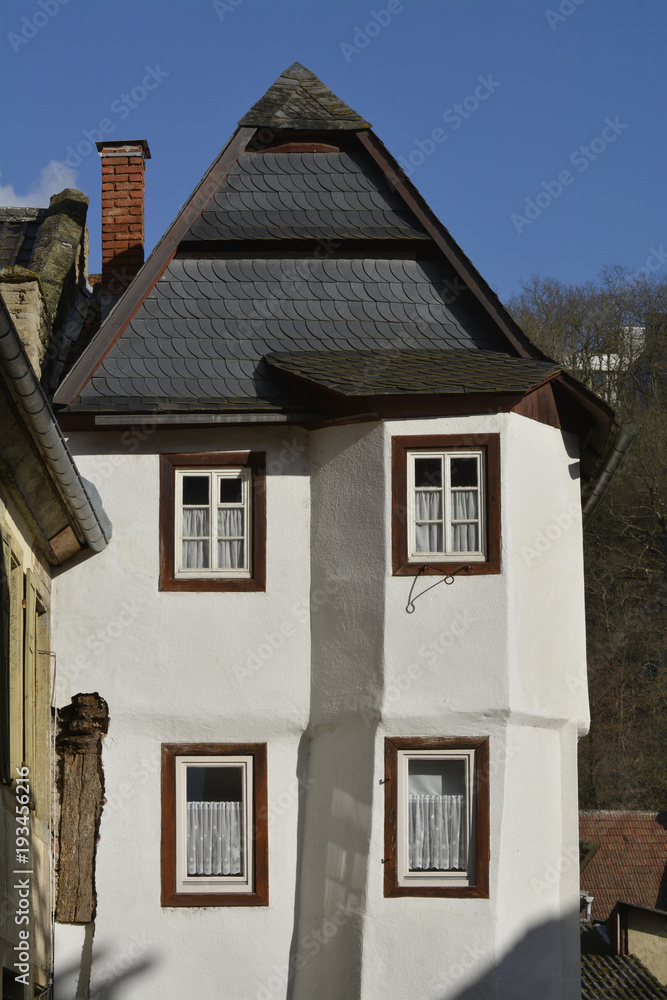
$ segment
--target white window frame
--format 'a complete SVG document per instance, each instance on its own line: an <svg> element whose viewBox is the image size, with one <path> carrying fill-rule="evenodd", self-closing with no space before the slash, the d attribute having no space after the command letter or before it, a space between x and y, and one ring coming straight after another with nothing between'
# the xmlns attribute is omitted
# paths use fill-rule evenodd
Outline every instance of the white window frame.
<svg viewBox="0 0 667 1000"><path fill-rule="evenodd" d="M187 579L251 579L252 542L251 471L248 467L202 467L176 468L175 473L174 578ZM210 566L187 568L182 567L183 519L183 483L186 476L190 477L209 478L209 533L208 537ZM244 513L244 534L242 538L244 545L244 565L238 568L220 567L216 566L218 547L217 522L217 513L219 509L242 509ZM218 502L220 481L225 479L241 480L242 488L242 501L237 503ZM186 507L203 508L203 504L193 504Z"/></svg>
<svg viewBox="0 0 667 1000"><path fill-rule="evenodd" d="M485 562L487 558L485 541L486 537L486 501L485 490L486 474L483 449L457 449L428 449L408 450L407 455L408 556L408 562L424 564L442 562L442 559L472 562ZM440 459L442 463L442 487L434 487L432 491L443 490L443 550L436 552L425 553L417 550L416 537L417 518L416 513L415 496L417 488L415 484L415 463L416 459ZM477 460L478 483L476 488L478 495L478 517L466 522L478 524L479 549L473 551L453 550L451 543L451 531L453 522L451 514L451 491L468 489L472 487L452 487L450 465L452 458L473 458Z"/></svg>
<svg viewBox="0 0 667 1000"><path fill-rule="evenodd" d="M175 756L176 802L176 892L181 893L199 893L204 895L214 893L253 893L255 864L253 839L250 834L253 829L253 804L254 796L253 755L232 756L227 754L218 756ZM187 875L187 770L188 766L205 767L241 767L243 794L242 805L243 827L242 845L243 873L239 875L217 875L203 876Z"/></svg>
<svg viewBox="0 0 667 1000"><path fill-rule="evenodd" d="M428 750L407 749L397 751L398 782L397 797L397 874L399 887L467 887L475 884L476 860L476 809L475 786L476 749ZM447 760L463 761L465 766L466 808L467 869L465 873L458 871L445 871L441 873L410 871L409 866L409 763L413 760L428 760L432 761Z"/></svg>

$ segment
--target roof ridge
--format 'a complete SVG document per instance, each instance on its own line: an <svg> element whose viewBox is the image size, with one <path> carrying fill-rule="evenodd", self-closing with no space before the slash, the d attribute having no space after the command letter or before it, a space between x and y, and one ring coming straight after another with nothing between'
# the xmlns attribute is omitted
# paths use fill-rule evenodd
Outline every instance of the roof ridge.
<svg viewBox="0 0 667 1000"><path fill-rule="evenodd" d="M239 122L239 126L265 128L327 130L349 130L370 129L370 124L340 99L311 71L296 61L282 73Z"/></svg>

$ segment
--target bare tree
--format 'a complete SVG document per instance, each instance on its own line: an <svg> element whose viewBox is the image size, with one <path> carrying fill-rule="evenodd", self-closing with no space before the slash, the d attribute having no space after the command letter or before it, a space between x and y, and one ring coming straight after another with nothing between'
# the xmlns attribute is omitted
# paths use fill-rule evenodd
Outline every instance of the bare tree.
<svg viewBox="0 0 667 1000"><path fill-rule="evenodd" d="M619 267L606 268L596 281L575 287L535 275L522 285L521 292L510 301L509 309L530 338L543 350L614 407L619 423L640 423L642 429L622 469L587 526L584 537L589 685L592 720L590 735L580 744L580 797L583 808L664 808L667 790L667 710L667 280L640 278Z"/></svg>

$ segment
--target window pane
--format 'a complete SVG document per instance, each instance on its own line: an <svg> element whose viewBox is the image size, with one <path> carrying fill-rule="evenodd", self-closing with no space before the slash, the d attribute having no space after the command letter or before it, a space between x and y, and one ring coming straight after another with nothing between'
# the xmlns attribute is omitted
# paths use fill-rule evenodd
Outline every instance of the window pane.
<svg viewBox="0 0 667 1000"><path fill-rule="evenodd" d="M467 863L467 843L465 765L464 761L452 760L425 760L416 759L408 761L408 827L409 841L408 848L409 870L414 871L446 871L465 870Z"/></svg>
<svg viewBox="0 0 667 1000"><path fill-rule="evenodd" d="M408 762L409 793L433 794L437 795L450 794L460 794L465 795L465 760L434 760L415 758Z"/></svg>
<svg viewBox="0 0 667 1000"><path fill-rule="evenodd" d="M457 487L478 486L478 462L476 458L472 457L460 458L456 457L452 457L450 461L450 478L452 487Z"/></svg>
<svg viewBox="0 0 667 1000"><path fill-rule="evenodd" d="M209 559L209 539L201 541L182 541L182 569L196 569L209 568L210 564Z"/></svg>
<svg viewBox="0 0 667 1000"><path fill-rule="evenodd" d="M209 534L209 508L192 508L183 510L183 526L182 533L185 538L207 538Z"/></svg>
<svg viewBox="0 0 667 1000"><path fill-rule="evenodd" d="M443 529L441 524L417 524L415 527L415 549L416 553L441 553L444 551L443 544Z"/></svg>
<svg viewBox="0 0 667 1000"><path fill-rule="evenodd" d="M219 538L244 537L244 510L242 509L218 509L217 529Z"/></svg>
<svg viewBox="0 0 667 1000"><path fill-rule="evenodd" d="M220 487L220 491L219 502L224 503L241 503L243 498L242 495L242 483L241 479L223 478L219 479Z"/></svg>
<svg viewBox="0 0 667 1000"><path fill-rule="evenodd" d="M478 490L458 490L451 493L452 511L452 520L476 520L478 517Z"/></svg>
<svg viewBox="0 0 667 1000"><path fill-rule="evenodd" d="M234 766L202 767L187 767L187 870L189 876L232 875L243 875L244 866L243 847L243 768Z"/></svg>
<svg viewBox="0 0 667 1000"><path fill-rule="evenodd" d="M241 801L243 790L243 768L239 766L187 766L187 801Z"/></svg>
<svg viewBox="0 0 667 1000"><path fill-rule="evenodd" d="M218 567L226 569L242 569L244 566L244 542L241 540L218 540Z"/></svg>
<svg viewBox="0 0 667 1000"><path fill-rule="evenodd" d="M209 475L204 476L186 475L183 478L183 503L187 505L194 504L203 504L207 505L209 502Z"/></svg>
<svg viewBox="0 0 667 1000"><path fill-rule="evenodd" d="M420 521L427 520L437 520L442 519L442 491L428 492L416 492L415 497L415 512L416 520Z"/></svg>
<svg viewBox="0 0 667 1000"><path fill-rule="evenodd" d="M477 524L456 524L451 527L452 535L452 550L455 552L479 552L479 533Z"/></svg>
<svg viewBox="0 0 667 1000"><path fill-rule="evenodd" d="M442 486L442 463L440 458L415 458L415 487L438 487Z"/></svg>

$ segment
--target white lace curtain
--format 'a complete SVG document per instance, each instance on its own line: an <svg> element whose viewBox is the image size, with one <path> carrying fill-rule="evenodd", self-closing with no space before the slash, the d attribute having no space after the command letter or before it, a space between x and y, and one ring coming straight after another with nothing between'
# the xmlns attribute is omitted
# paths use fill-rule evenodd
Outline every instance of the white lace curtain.
<svg viewBox="0 0 667 1000"><path fill-rule="evenodd" d="M474 490L460 490L452 491L451 497L452 515L452 520L476 520L478 516L478 492ZM478 550L478 526L476 522L472 524L452 524L452 550L459 552L473 552Z"/></svg>
<svg viewBox="0 0 667 1000"><path fill-rule="evenodd" d="M241 852L242 830L241 802L211 802L189 801L187 805L187 859L189 875L229 875L242 874L242 861Z"/></svg>
<svg viewBox="0 0 667 1000"><path fill-rule="evenodd" d="M244 564L244 510L239 508L217 508L217 568L242 568ZM182 565L184 569L210 568L209 537L209 508L185 508L183 514Z"/></svg>
<svg viewBox="0 0 667 1000"><path fill-rule="evenodd" d="M416 552L444 552L443 529L442 491L417 491L415 498L415 530ZM475 488L468 490L452 490L451 495L451 520L478 520L478 492ZM478 550L478 523L471 524L452 524L452 552L474 552ZM420 521L441 522L420 524Z"/></svg>
<svg viewBox="0 0 667 1000"><path fill-rule="evenodd" d="M409 869L446 871L454 869L463 870L467 867L466 827L464 795L443 795L409 794Z"/></svg>

